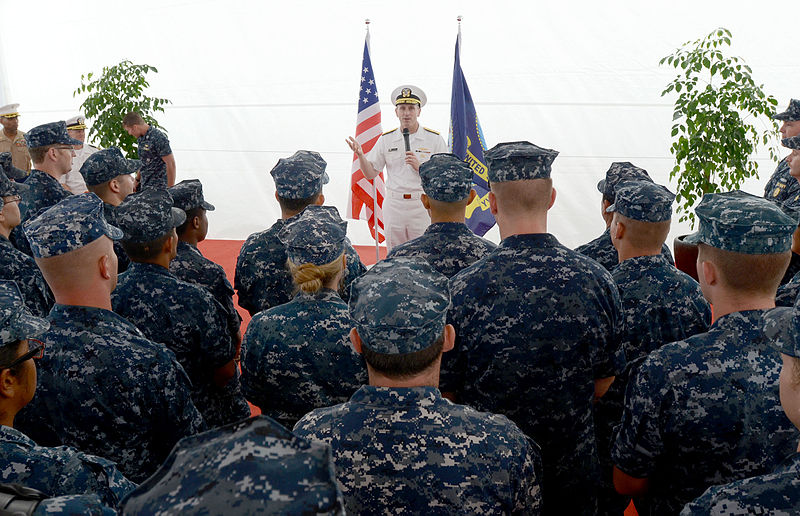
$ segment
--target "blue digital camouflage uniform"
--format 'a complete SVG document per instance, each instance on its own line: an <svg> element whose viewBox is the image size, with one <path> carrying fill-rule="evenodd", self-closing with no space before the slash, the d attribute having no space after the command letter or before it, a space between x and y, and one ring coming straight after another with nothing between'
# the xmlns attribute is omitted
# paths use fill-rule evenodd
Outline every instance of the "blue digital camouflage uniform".
<svg viewBox="0 0 800 516"><path fill-rule="evenodd" d="M141 166L140 161L124 158L120 149L116 147L100 150L89 156L79 169L87 186L91 187L106 183L120 176L135 173ZM118 273L124 272L131 262L119 241L114 241L114 250L118 259ZM104 216L109 223L116 224L116 207L104 201Z"/></svg>
<svg viewBox="0 0 800 516"><path fill-rule="evenodd" d="M242 247L237 261L234 285L238 295L238 304L252 315L264 310L289 302L294 295L295 287L286 265L287 257L285 247L278 238L278 234L285 225L296 218L299 214L285 220L279 220L269 229L251 235ZM346 302L349 298L349 286L353 280L362 275L366 270L357 252L348 241L345 248L347 267L343 287L339 290L339 294Z"/></svg>
<svg viewBox="0 0 800 516"><path fill-rule="evenodd" d="M151 340L162 343L174 352L193 383L192 398L209 425L214 426L233 422L249 415L249 408L241 392L237 370L225 386L221 387L214 383L215 371L231 362L236 354L236 342L230 334L223 307L215 301L209 292L200 286L179 280L160 264L134 262L119 278L117 286L112 295L112 304L115 312L132 322ZM173 207L173 199L166 189L150 189L127 198L116 210L118 226L125 232L124 241L134 243L154 242L185 221L186 215L183 210Z"/></svg>
<svg viewBox="0 0 800 516"><path fill-rule="evenodd" d="M448 402L435 387L395 388L363 386L344 404L316 410L299 421L293 430L299 436L329 444L332 449L338 477L349 514L538 514L541 508L540 473L537 449L516 426L503 416L479 412L469 407Z"/></svg>
<svg viewBox="0 0 800 516"><path fill-rule="evenodd" d="M139 191L150 189L167 189L166 164L162 158L173 153L172 152L169 141L164 133L152 126L151 125L145 134L137 139L138 151L138 155L141 163Z"/></svg>
<svg viewBox="0 0 800 516"><path fill-rule="evenodd" d="M249 324L243 344L243 389L247 398L264 412L290 428L305 414L316 408L325 407L346 401L368 379L363 361L350 344L349 332L353 325L349 315L347 304L332 290L323 286L315 292L300 291L291 302L258 313ZM334 207L313 205L308 207L282 229L278 236L287 251L288 260L296 266L309 264L321 266L340 260L347 244L346 233L347 225Z"/></svg>
<svg viewBox="0 0 800 516"><path fill-rule="evenodd" d="M782 158L779 162L773 174L769 179L764 190L764 197L769 200L782 202L800 195L800 184L797 179L790 175L790 168L786 158Z"/></svg>
<svg viewBox="0 0 800 516"><path fill-rule="evenodd" d="M790 261L786 271L781 281L781 286L782 286L790 282L795 275L800 271L800 254L792 252Z"/></svg>
<svg viewBox="0 0 800 516"><path fill-rule="evenodd" d="M745 310L720 316L707 332L666 345L652 352L644 361L628 387L622 421L612 449L612 459L620 470L630 476L649 479L648 496L651 514L674 514L710 486L769 472L795 447L799 435L780 409L778 382L781 362L762 330L762 318L769 310ZM770 202L738 191L705 195L696 210L700 230L686 238L688 242L701 242L719 249L752 255L788 252L797 223Z"/></svg>
<svg viewBox="0 0 800 516"><path fill-rule="evenodd" d="M115 313L104 309L56 304L49 315L51 329L39 337L46 345L45 357L38 362L38 387L34 400L17 415L16 426L39 444L51 446L64 444L113 460L127 477L136 482L144 480L158 467L179 439L205 429L204 421L190 398L190 381L172 353L162 345L147 340L135 326Z"/></svg>
<svg viewBox="0 0 800 516"><path fill-rule="evenodd" d="M126 271L131 262L121 243L119 240L115 240L113 244L115 253L118 261L118 274ZM116 207L110 204L103 202L103 208L104 216L109 223L113 225L116 224Z"/></svg>
<svg viewBox="0 0 800 516"><path fill-rule="evenodd" d="M430 225L423 235L392 248L389 256L418 256L426 260L438 272L450 278L463 269L483 257L496 248L495 244L476 235L463 223L449 222L437 222ZM420 165L420 177L423 190L430 199L445 203L464 202L469 196L472 189L472 168L453 154L433 154L429 160Z"/></svg>
<svg viewBox="0 0 800 516"><path fill-rule="evenodd" d="M33 169L30 175L24 184L28 186L27 190L21 192L20 210L23 222L29 220L72 194L61 185L58 180L37 169ZM28 255L32 255L29 244L23 232L22 225L13 229L9 239L16 248Z"/></svg>
<svg viewBox="0 0 800 516"><path fill-rule="evenodd" d="M66 495L42 500L33 512L31 516L51 516L54 514L62 514L72 516L115 516L118 511L106 505L95 495Z"/></svg>
<svg viewBox="0 0 800 516"><path fill-rule="evenodd" d="M650 479L651 514L674 514L710 486L769 472L797 446L798 434L781 409L778 393L778 383L781 361L761 332L762 309L728 314L715 321L708 332L666 345L651 353L643 363L629 386L621 426L612 449L612 458L618 468L633 477Z"/></svg>
<svg viewBox="0 0 800 516"><path fill-rule="evenodd" d="M8 178L16 182L23 182L27 176L27 172L13 166L12 161L12 156L10 152L0 152L0 168Z"/></svg>
<svg viewBox="0 0 800 516"><path fill-rule="evenodd" d="M41 317L45 317L54 303L53 297L38 267L32 257L16 249L8 239L0 234L0 279L11 280L15 281L22 292L25 304L34 315ZM2 171L0 171L0 211L4 206L3 197L18 195L18 187L8 179Z"/></svg>
<svg viewBox="0 0 800 516"><path fill-rule="evenodd" d="M790 176L790 168L787 159L783 158L779 162L773 174L766 183L764 191L764 197L769 200L773 201L782 202L797 198L800 194L800 184L795 177ZM795 99L791 99L789 105L785 111L772 116L773 120L786 121L796 121L800 120L800 100ZM795 147L782 143L791 149ZM782 141L792 140L788 138Z"/></svg>
<svg viewBox="0 0 800 516"><path fill-rule="evenodd" d="M481 413L465 406L452 404L433 386L406 388L363 386L344 404L313 411L298 422L294 433L331 445L348 512L355 514L539 514L541 507L539 450L516 426L503 416ZM450 298L447 278L436 272L422 258L398 257L382 261L353 283L349 311L364 349L386 355L400 355L424 350L434 344L445 332L445 320Z"/></svg>
<svg viewBox="0 0 800 516"><path fill-rule="evenodd" d="M591 241L576 248L575 251L583 255L593 259L610 271L619 264L619 259L617 251L613 245L610 234L610 229L606 229L602 235ZM662 245L662 255L669 264L674 265L674 259L668 246L665 244Z"/></svg>
<svg viewBox="0 0 800 516"><path fill-rule="evenodd" d="M229 331L233 337L239 334L242 319L235 307L233 301L234 290L227 278L224 270L221 266L202 255L199 249L183 241L179 241L177 248L177 257L170 262L170 272L180 280L196 284L205 288L222 307Z"/></svg>
<svg viewBox="0 0 800 516"><path fill-rule="evenodd" d="M800 272L798 272L789 282L779 287L776 296L776 306L790 307L794 305L800 296Z"/></svg>
<svg viewBox="0 0 800 516"><path fill-rule="evenodd" d="M234 290L227 278L224 269L219 265L203 256L198 248L184 241L178 241L177 255L170 263L170 270L178 279L199 285L207 289L218 303L223 307L230 332L238 345L242 320L234 305L233 298ZM168 190L173 197L175 207L182 209L188 216L190 211L199 208L212 212L216 208L204 199L200 180L190 179L179 182Z"/></svg>
<svg viewBox="0 0 800 516"><path fill-rule="evenodd" d="M474 263L488 254L496 248L495 244L476 235L464 223L448 222L430 224L423 235L392 248L389 256L415 256L423 258L438 272L450 278L468 266Z"/></svg>
<svg viewBox="0 0 800 516"><path fill-rule="evenodd" d="M242 345L242 388L245 398L289 429L305 414L316 408L325 407L346 401L359 387L368 382L363 359L353 350L348 336L352 325L346 304L334 291L324 288L314 294L300 292L290 302L259 313L249 323Z"/></svg>
<svg viewBox="0 0 800 516"><path fill-rule="evenodd" d="M223 316L223 309L206 290L199 286L179 280L161 265L133 262L125 273L121 275L116 290L111 294L114 311L133 323L150 339L163 344L173 351L192 382L192 398L210 427L234 422L250 415L250 410L241 391L238 370L226 386L220 387L213 383L214 371L231 361L235 357L236 349Z"/></svg>
<svg viewBox="0 0 800 516"><path fill-rule="evenodd" d="M288 302L293 296L295 290L292 279L286 267L286 250L278 235L284 226L296 220L299 214L284 220L279 220L269 229L251 235L243 245L237 260L234 285L237 292L239 305L253 315L261 311ZM288 158L281 158L270 172L275 182L277 194L280 198L298 200L311 199L322 191L323 185L329 183L325 161L317 152L300 150ZM339 294L346 302L349 298L349 287L351 282L366 271L357 253L347 240L346 247L347 270Z"/></svg>
<svg viewBox="0 0 800 516"><path fill-rule="evenodd" d="M124 501L122 515L159 514L219 515L230 514L311 514L344 515L342 496L337 487L329 448L297 437L268 418L260 416L200 434L180 441L158 472L145 482Z"/></svg>
<svg viewBox="0 0 800 516"><path fill-rule="evenodd" d="M234 290L227 278L224 270L221 266L202 255L199 249L183 241L178 241L177 256L170 263L170 272L180 280L196 284L208 290L223 309L229 331L233 337L239 335L242 320L235 307L233 301Z"/></svg>
<svg viewBox="0 0 800 516"><path fill-rule="evenodd" d="M23 220L36 216L45 209L56 204L61 200L71 195L56 179L42 171L34 169L24 183L30 187L22 199L20 208L23 215ZM65 145L83 145L81 141L69 137L64 120L40 125L33 128L24 136L29 149L58 144Z"/></svg>
<svg viewBox="0 0 800 516"><path fill-rule="evenodd" d="M131 323L109 310L93 307L56 304L49 314L50 329L39 337L46 345L47 352L39 362L38 373L39 386L32 402L19 413L16 420L19 429L41 445L51 446L65 444L115 461L121 471L132 480L139 482L155 470L178 439L204 429L204 421L191 400L189 379L173 353L160 344L149 341ZM92 193L71 196L24 225L26 234L36 258L56 257L79 249L101 238L120 239L123 234L120 229L109 225L103 216L102 201Z"/></svg>
<svg viewBox="0 0 800 516"><path fill-rule="evenodd" d="M706 331L711 323L711 309L696 281L667 262L663 255L634 257L625 260L612 269L612 276L618 287L624 315L624 328L622 343L627 363L625 370L617 376L605 395L595 404L598 441L603 472L608 484L608 491L613 493L611 478L610 448L613 437L613 429L622 416L625 392L630 376L649 353L663 345ZM643 181L628 181L618 186L615 203L607 208L608 213L618 212L621 216L643 223L659 223L669 221L672 214L671 207L675 196L661 185ZM628 227L627 232L633 232L636 228Z"/></svg>
<svg viewBox="0 0 800 516"><path fill-rule="evenodd" d="M125 495L137 486L123 476L116 468L113 463L105 459L83 453L68 447L47 448L38 446L24 434L10 427L0 426L0 481L7 483L18 483L41 491L51 496L95 493L109 506L116 507Z"/></svg>
<svg viewBox="0 0 800 516"><path fill-rule="evenodd" d="M796 514L800 505L800 454L795 454L786 459L773 473L741 480L725 485L710 487L702 496L685 506L680 516L732 516L761 514L775 516L790 516Z"/></svg>
<svg viewBox="0 0 800 516"><path fill-rule="evenodd" d="M597 185L598 191L603 194L604 198L613 203L615 199L617 188L626 182L633 180L652 182L646 170L640 168L629 162L613 162L607 171L604 179L600 180ZM612 243L609 228L597 238L576 248L577 252L594 259L610 271L619 263L618 254ZM662 253L670 263L674 265L674 260L668 247L664 244L662 248Z"/></svg>
<svg viewBox="0 0 800 516"><path fill-rule="evenodd" d="M593 260L566 248L552 234L517 234L504 239L496 250L450 279L453 303L448 319L456 329L456 348L443 356L442 391L458 391L463 402L480 410L505 414L541 446L545 470L543 490L546 513L594 514L596 510L595 489L599 473L593 416L594 381L621 373L626 363L620 341L623 322L619 295L610 273ZM500 144L487 153L491 183L550 177L550 164L557 153L525 142Z"/></svg>

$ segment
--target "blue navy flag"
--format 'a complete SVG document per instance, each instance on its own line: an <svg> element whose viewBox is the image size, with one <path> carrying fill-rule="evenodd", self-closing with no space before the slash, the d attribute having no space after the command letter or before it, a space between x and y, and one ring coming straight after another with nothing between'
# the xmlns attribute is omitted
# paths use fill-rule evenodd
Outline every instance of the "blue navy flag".
<svg viewBox="0 0 800 516"><path fill-rule="evenodd" d="M467 208L466 213L466 224L476 234L482 236L495 224L495 220L489 208L488 191L489 193L488 171L484 157L486 146L473 101L460 65L460 49L461 35L459 27L455 49L455 56L451 100L451 115L449 137L451 152L469 164L474 172L473 181L477 196Z"/></svg>

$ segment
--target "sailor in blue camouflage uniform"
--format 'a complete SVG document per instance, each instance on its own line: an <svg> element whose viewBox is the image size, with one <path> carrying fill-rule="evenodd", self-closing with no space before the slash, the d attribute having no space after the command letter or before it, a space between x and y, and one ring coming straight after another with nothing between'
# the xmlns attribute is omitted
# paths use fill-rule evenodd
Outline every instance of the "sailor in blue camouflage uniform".
<svg viewBox="0 0 800 516"><path fill-rule="evenodd" d="M421 199L431 218L431 223L423 235L392 248L389 256L419 256L428 261L435 270L450 278L463 269L486 255L496 247L493 243L474 234L464 223L466 206L475 198L475 192L472 188L473 170L455 155L443 153L434 155L426 162L421 164L419 170L423 192Z"/></svg>
<svg viewBox="0 0 800 516"><path fill-rule="evenodd" d="M525 142L500 143L486 153L491 189L489 200L503 239L497 249L451 279L453 306L447 319L456 327L456 350L443 361L442 391L456 391L462 402L481 410L504 414L542 446L544 468L544 511L550 514L595 514L598 465L592 401L603 394L615 375L623 371L625 363L620 340L623 322L619 294L610 273L593 260L561 245L554 235L547 233L547 213L556 198L549 173L557 152Z"/></svg>
<svg viewBox="0 0 800 516"><path fill-rule="evenodd" d="M452 349L455 337L453 326L445 324L450 300L447 278L433 270L427 262L417 257L397 257L382 261L353 283L349 309L355 327L350 334L355 350L363 354L368 368L370 384L362 387L344 404L316 410L302 418L295 427L296 435L331 445L340 485L349 514L541 514L541 467L538 447L504 416L479 412L468 406L454 404L443 397L437 387L442 353Z"/></svg>
<svg viewBox="0 0 800 516"><path fill-rule="evenodd" d="M160 343L172 350L192 381L192 398L210 427L217 426L237 421L250 415L249 407L241 392L239 374L234 362L237 344L229 333L222 306L217 303L209 292L200 286L179 280L169 270L169 262L175 257L178 238L174 229L185 221L185 213L181 209L173 207L173 199L166 189L149 189L131 196L117 208L117 223L124 233L123 246L132 262L127 271L120 276L118 285L112 294L112 303L114 311L137 326L147 338Z"/></svg>
<svg viewBox="0 0 800 516"><path fill-rule="evenodd" d="M104 216L109 223L114 224L116 219L116 209L135 189L135 180L132 174L136 173L142 165L139 160L126 159L119 148L111 147L96 152L89 156L80 168L80 172L89 191L94 193L103 200ZM118 274L126 271L130 263L120 241L114 241L114 249L118 259Z"/></svg>
<svg viewBox="0 0 800 516"><path fill-rule="evenodd" d="M146 122L138 112L129 112L122 120L123 129L130 135L137 138L137 144L138 156L142 163L137 191L143 191L147 189L165 189L174 185L176 177L176 162L168 138L163 132Z"/></svg>
<svg viewBox="0 0 800 516"><path fill-rule="evenodd" d="M26 221L72 194L57 181L71 169L74 154L73 145L81 145L80 141L72 138L67 134L66 123L62 121L40 125L30 130L25 136L26 143L33 162L34 167L26 181L27 189L23 194L20 206L22 221ZM29 244L25 238L21 226L12 233L11 240L16 247L27 254L32 255Z"/></svg>
<svg viewBox="0 0 800 516"><path fill-rule="evenodd" d="M346 225L335 207L311 205L281 229L279 237L287 252L290 271L300 291L290 302L259 313L249 323L244 339L242 357L242 386L246 399L289 429L304 415L314 409L345 402L362 385L367 383L367 373L362 359L350 346L349 333L352 326L346 303L336 293L345 270Z"/></svg>
<svg viewBox="0 0 800 516"><path fill-rule="evenodd" d="M29 186L30 190L23 202L22 208L27 217L35 216L43 210L57 203L72 194L58 182L58 178L69 172L74 154L73 145L82 145L80 141L70 137L67 133L65 122L61 121L41 125L33 128L25 136L26 142L34 164L34 168L25 183Z"/></svg>
<svg viewBox="0 0 800 516"><path fill-rule="evenodd" d="M800 453L794 451L773 471L765 475L748 478L725 485L710 487L701 497L686 505L681 513L682 516L703 515L722 516L764 514L789 516L797 513L800 508ZM780 355L783 363L780 378L780 401L786 415L796 427L800 429L800 312L795 308L779 308L764 315L764 333L771 342L776 355Z"/></svg>
<svg viewBox="0 0 800 516"><path fill-rule="evenodd" d="M136 486L122 475L112 463L102 458L82 453L70 447L45 448L38 445L24 434L13 428L14 419L19 409L30 401L34 394L36 386L36 367L33 360L40 357L44 349L42 343L32 338L48 329L50 325L47 321L34 315L26 309L20 292L15 282L0 280L0 482L21 484L45 492L50 496L97 493L107 505L116 506L122 498Z"/></svg>
<svg viewBox="0 0 800 516"><path fill-rule="evenodd" d="M784 202L800 195L800 184L790 173L789 156L780 160L773 174L767 182L764 191L764 197L769 200L779 202ZM800 136L800 100L791 99L789 105L785 111L776 114L771 118L782 122L780 132L784 140Z"/></svg>
<svg viewBox="0 0 800 516"><path fill-rule="evenodd" d="M597 261L610 271L619 263L616 250L613 246L609 231L612 217L606 212L607 208L615 202L615 194L617 186L626 181L637 180L652 181L647 172L629 162L613 162L606 173L606 177L597 183L597 189L602 194L601 209L601 214L605 222L606 228L605 232L595 239L576 248L576 251ZM674 264L673 256L665 243L662 247L662 253L669 264Z"/></svg>
<svg viewBox="0 0 800 516"><path fill-rule="evenodd" d="M0 279L16 281L23 294L24 301L29 310L35 315L41 317L46 317L55 301L40 271L33 258L15 248L9 239L12 230L20 224L21 218L19 207L20 197L18 184L11 181L0 170Z"/></svg>
<svg viewBox="0 0 800 516"><path fill-rule="evenodd" d="M252 315L264 310L289 302L293 297L295 288L286 266L286 250L277 235L284 225L299 214L306 207L313 204L322 205L325 199L322 190L323 185L328 183L329 179L325 171L326 163L317 152L300 150L288 158L281 158L270 172L276 184L276 197L281 208L282 218L267 230L250 235L242 247L236 263L234 286L238 295L238 304ZM347 269L343 287L338 294L347 302L351 282L367 270L349 241L346 245Z"/></svg>
<svg viewBox="0 0 800 516"><path fill-rule="evenodd" d="M711 487L699 498L684 506L681 516L704 515L730 516L742 514L754 514L789 515L796 514L800 506L800 453L794 452L785 459L773 472L724 485ZM764 332L783 361L781 370L780 391L781 403L784 412L795 427L800 428L800 312L795 308L779 308L764 315Z"/></svg>
<svg viewBox="0 0 800 516"><path fill-rule="evenodd" d="M603 490L600 497L600 514L621 514L631 500L616 493L613 488L610 449L614 429L622 415L625 391L631 374L648 354L664 344L689 337L706 331L711 323L711 309L703 294L697 281L668 263L660 250L669 231L675 195L664 187L649 181L633 180L617 185L615 203L607 208L607 212L614 214L610 229L611 238L621 261L611 272L619 290L625 321L622 342L627 363L625 370L617 376L606 394L595 405L595 417L602 470Z"/></svg>
<svg viewBox="0 0 800 516"><path fill-rule="evenodd" d="M234 291L222 267L202 255L197 246L199 242L205 239L208 229L207 211L212 211L216 208L204 199L202 185L196 178L182 181L168 189L173 198L175 207L182 209L186 214L186 221L177 228L178 240L177 255L170 263L169 269L178 279L199 285L207 289L218 303L223 307L229 330L238 347L241 341L240 329L242 320L234 305L233 298Z"/></svg>
<svg viewBox="0 0 800 516"><path fill-rule="evenodd" d="M122 515L159 514L213 515L232 514L311 514L344 515L344 503L336 480L330 448L298 437L264 415L215 429L179 442L162 467L124 501Z"/></svg>
<svg viewBox="0 0 800 516"><path fill-rule="evenodd" d="M24 225L37 262L56 298L63 301L54 306L49 315L50 329L39 336L47 350L38 367L38 389L33 401L20 412L15 421L18 428L40 445L53 446L63 444L110 459L131 481L140 482L155 471L179 439L205 429L205 423L191 400L190 381L172 353L162 345L146 339L133 324L111 311L110 295L116 284L116 260L111 240L121 238L122 230L108 224L103 217L102 201L93 193L71 196Z"/></svg>
<svg viewBox="0 0 800 516"><path fill-rule="evenodd" d="M650 514L675 514L710 486L770 472L797 446L798 434L780 409L779 392L780 357L770 349L770 343L762 331L762 316L774 307L775 291L789 258L791 236L798 223L768 200L738 191L707 194L695 210L700 229L686 239L698 245L698 274L704 295L714 307L716 319L708 331L651 351L629 383L621 424L612 449L615 488L622 494L645 496L650 505Z"/></svg>

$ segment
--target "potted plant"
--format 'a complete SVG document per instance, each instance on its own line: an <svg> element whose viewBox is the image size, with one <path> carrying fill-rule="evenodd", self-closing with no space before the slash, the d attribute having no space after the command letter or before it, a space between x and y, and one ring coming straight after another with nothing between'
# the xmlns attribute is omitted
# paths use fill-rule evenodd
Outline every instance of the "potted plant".
<svg viewBox="0 0 800 516"><path fill-rule="evenodd" d="M764 93L763 86L753 81L751 68L739 57L727 57L722 51L731 44L731 31L720 27L701 39L685 43L673 53L661 59L659 64L671 66L679 72L662 92L662 96L672 93L678 94L673 109L672 143L670 150L677 162L670 173L670 179L677 179L676 199L680 221L689 220L693 228L696 220L692 207L707 193L738 189L746 178L757 175L758 165L751 157L759 143L768 144L771 158L777 160L777 151L774 142L778 127L770 117L778 103L775 98ZM693 256L683 256L685 244L679 236L674 244L676 266L695 277L696 247Z"/></svg>
<svg viewBox="0 0 800 516"><path fill-rule="evenodd" d="M119 147L128 158L137 158L136 139L122 130L122 119L128 112L137 111L148 124L166 131L153 117L155 111L163 112L166 104L171 103L169 99L149 97L144 91L149 85L145 75L150 72L159 72L156 68L148 64L137 65L128 60L124 60L116 65L103 67L102 73L98 76L91 72L81 76L81 86L73 92L73 96L88 94L81 106L85 116L93 120L88 135L88 140L93 141L103 148L114 146Z"/></svg>

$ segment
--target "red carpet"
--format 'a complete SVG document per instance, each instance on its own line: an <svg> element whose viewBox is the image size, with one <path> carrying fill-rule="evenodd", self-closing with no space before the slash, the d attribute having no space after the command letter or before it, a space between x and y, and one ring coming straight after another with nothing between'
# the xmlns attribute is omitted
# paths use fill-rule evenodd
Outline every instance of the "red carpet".
<svg viewBox="0 0 800 516"><path fill-rule="evenodd" d="M235 240L207 240L200 243L199 247L204 256L221 265L225 270L228 278L233 286L236 261L243 241ZM363 263L368 266L372 265L376 262L375 249L373 246L354 246L358 252ZM243 320L242 325L242 334L243 334L251 318L248 312L238 306L238 297L234 295L234 301ZM625 512L625 516L639 516L632 502ZM380 257L385 259L386 253L386 247L380 247ZM259 409L251 405L251 411L254 416L260 413Z"/></svg>

